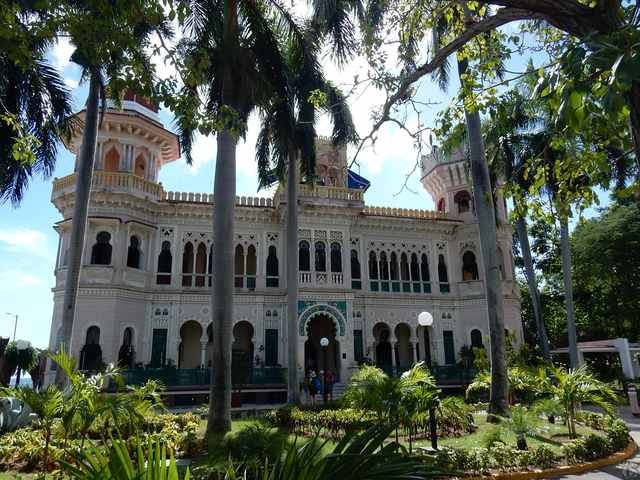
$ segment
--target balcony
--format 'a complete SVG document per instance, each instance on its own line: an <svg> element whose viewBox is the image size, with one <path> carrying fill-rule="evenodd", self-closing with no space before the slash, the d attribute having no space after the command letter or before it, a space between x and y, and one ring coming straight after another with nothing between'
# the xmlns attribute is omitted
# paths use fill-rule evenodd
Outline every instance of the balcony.
<svg viewBox="0 0 640 480"><path fill-rule="evenodd" d="M103 191L130 193L143 197L150 197L156 199L164 198L165 193L161 184L147 180L131 173L125 172L117 172L95 171L93 175L92 184L92 192ZM75 191L76 177L76 172L65 177L53 179L52 201Z"/></svg>
<svg viewBox="0 0 640 480"><path fill-rule="evenodd" d="M344 274L339 272L316 272L302 271L298 273L299 286L316 287L340 287L344 285Z"/></svg>
<svg viewBox="0 0 640 480"><path fill-rule="evenodd" d="M204 388L209 386L211 381L211 369L198 368L194 369L164 368L149 368L145 369L135 369L122 371L123 380L126 385L142 385L150 380L156 380L162 383L166 388L171 389L190 388L199 387ZM243 384L245 386L257 386L280 385L286 384L286 368L276 367L267 367L263 368L254 368L249 370Z"/></svg>

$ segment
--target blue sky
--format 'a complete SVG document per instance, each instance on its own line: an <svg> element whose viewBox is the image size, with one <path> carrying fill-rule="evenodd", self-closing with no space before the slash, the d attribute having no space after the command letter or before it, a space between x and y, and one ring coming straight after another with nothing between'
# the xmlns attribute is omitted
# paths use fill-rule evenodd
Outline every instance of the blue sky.
<svg viewBox="0 0 640 480"><path fill-rule="evenodd" d="M53 272L57 247L57 236L52 226L62 218L50 201L51 181L38 178L32 182L24 199L18 209L6 204L0 206L0 336L12 336L14 320L4 312L19 314L17 337L29 340L37 346L45 347L48 343L52 309ZM359 156L360 174L369 179L372 185L365 197L366 204L372 205L426 209L434 209L433 201L419 183L419 168L410 177L404 190L405 177L414 167L417 157L411 138L395 126L386 126L381 130L374 148L369 147ZM195 166L190 167L181 159L163 168L159 174L165 190L202 192L212 192L215 161L215 138L198 138L194 148ZM253 116L250 120L247 141L238 148L237 195L256 195L257 181L253 148L260 119ZM72 49L67 43L60 43L50 52L50 59L63 73L66 81L73 92L76 110L83 106L87 90L84 85L78 85L79 75L78 68L68 62ZM371 123L371 110L382 103L384 98L381 93L371 88L359 90L351 99L350 104L360 135L368 133ZM448 103L450 95L442 93L431 81L423 81L417 93L419 100L435 102L435 105L422 109L423 121L427 126L432 126L436 113ZM328 76L338 85L351 83L355 74L363 75L366 67L363 62L351 62L342 72L331 66L327 67ZM73 156L61 146L54 177L61 177L73 172ZM172 118L170 112L162 111L161 117L168 128L172 128ZM511 68L521 68L526 64L527 58L516 58ZM330 133L327 121L322 121L319 134ZM454 78L450 89L453 93L458 86ZM259 195L269 195L268 191Z"/></svg>

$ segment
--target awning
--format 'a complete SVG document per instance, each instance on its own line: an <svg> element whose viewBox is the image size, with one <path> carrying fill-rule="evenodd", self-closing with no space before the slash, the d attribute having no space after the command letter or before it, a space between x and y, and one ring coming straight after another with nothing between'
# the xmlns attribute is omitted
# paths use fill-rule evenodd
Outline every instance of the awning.
<svg viewBox="0 0 640 480"><path fill-rule="evenodd" d="M347 184L348 188L357 189L361 189L365 191L370 187L371 183L366 179L353 171L349 169L347 172Z"/></svg>

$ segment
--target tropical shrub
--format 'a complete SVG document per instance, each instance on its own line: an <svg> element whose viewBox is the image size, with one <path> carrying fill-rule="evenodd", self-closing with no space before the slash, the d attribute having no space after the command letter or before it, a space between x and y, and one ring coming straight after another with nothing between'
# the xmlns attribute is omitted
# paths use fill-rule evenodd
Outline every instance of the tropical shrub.
<svg viewBox="0 0 640 480"><path fill-rule="evenodd" d="M554 396L546 397L539 400L535 403L533 407L533 411L537 414L546 416L549 423L554 424L556 420L556 418L562 416L564 410L562 405L558 398Z"/></svg>
<svg viewBox="0 0 640 480"><path fill-rule="evenodd" d="M142 449L142 445L139 441L135 447L135 458L129 451L125 442L121 440L113 440L107 449L92 447L83 450L78 454L74 464L63 462L64 470L68 475L77 480L136 480L140 479L151 480L179 480L178 468L174 457L161 442L146 442L146 449ZM182 480L189 480L189 471L187 468Z"/></svg>
<svg viewBox="0 0 640 480"><path fill-rule="evenodd" d="M442 448L435 453L433 460L436 466L444 471L469 473L475 475L487 473L493 470L505 471L512 471L525 469L529 467L548 468L558 464L560 457L553 452L549 447L541 446L526 451L502 444L496 444L491 448L473 448L469 449L457 448Z"/></svg>
<svg viewBox="0 0 640 480"><path fill-rule="evenodd" d="M73 459L80 449L80 442L76 440L68 441L63 441L61 435L54 435L53 439L46 447L45 432L38 424L34 425L3 434L0 438L0 470L30 471L34 469L42 469L46 465L45 471L59 464L62 459ZM60 424L54 426L54 430L60 430Z"/></svg>
<svg viewBox="0 0 640 480"><path fill-rule="evenodd" d="M483 447L489 450L498 445L505 445L506 443L503 439L503 429L498 425L490 425L484 433L482 439L482 443Z"/></svg>
<svg viewBox="0 0 640 480"><path fill-rule="evenodd" d="M610 386L594 377L585 366L575 369L566 370L559 368L553 368L553 378L551 389L554 396L558 398L564 410L563 414L567 422L569 433L572 438L576 438L576 416L578 412L579 405L585 403L590 403L599 406L608 413L611 413L613 404L617 401L617 396Z"/></svg>
<svg viewBox="0 0 640 480"><path fill-rule="evenodd" d="M501 421L501 427L511 432L516 436L517 448L520 450L527 450L528 448L526 438L539 432L538 420L536 416L523 406L517 405L510 408L508 417L503 417Z"/></svg>
<svg viewBox="0 0 640 480"><path fill-rule="evenodd" d="M250 425L236 432L230 432L225 435L222 441L221 445L225 458L230 458L245 463L253 463L262 464L267 459L271 462L279 456L283 446L283 435L276 431L263 425L256 424Z"/></svg>
<svg viewBox="0 0 640 480"><path fill-rule="evenodd" d="M446 397L440 401L436 411L436 420L438 428L438 432L440 436L458 436L473 432L477 428L475 424L473 415L475 408L467 403L460 397Z"/></svg>

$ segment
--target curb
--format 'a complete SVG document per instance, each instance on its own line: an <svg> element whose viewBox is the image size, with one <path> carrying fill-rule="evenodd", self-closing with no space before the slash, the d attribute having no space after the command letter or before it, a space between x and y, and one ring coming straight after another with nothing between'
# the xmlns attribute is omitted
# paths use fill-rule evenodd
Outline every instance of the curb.
<svg viewBox="0 0 640 480"><path fill-rule="evenodd" d="M600 468L620 463L634 456L638 451L638 446L632 439L626 448L607 457L591 462L557 467L544 470L536 470L524 472L518 472L504 473L492 475L460 477L465 480L525 480L540 479L568 475L574 475L600 469Z"/></svg>

